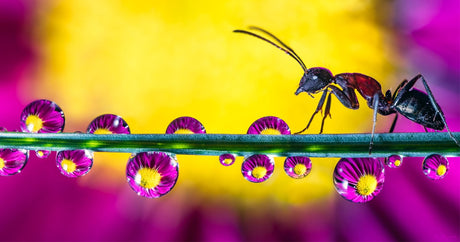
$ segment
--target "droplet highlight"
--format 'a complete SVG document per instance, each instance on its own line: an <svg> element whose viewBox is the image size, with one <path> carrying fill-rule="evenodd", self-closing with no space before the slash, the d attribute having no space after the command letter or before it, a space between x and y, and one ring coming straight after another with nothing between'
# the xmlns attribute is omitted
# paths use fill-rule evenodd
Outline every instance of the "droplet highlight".
<svg viewBox="0 0 460 242"><path fill-rule="evenodd" d="M446 176L449 169L449 163L446 157L443 156L438 154L434 154L427 156L424 160L422 165L423 173L429 178L434 180L438 180L443 178Z"/></svg>

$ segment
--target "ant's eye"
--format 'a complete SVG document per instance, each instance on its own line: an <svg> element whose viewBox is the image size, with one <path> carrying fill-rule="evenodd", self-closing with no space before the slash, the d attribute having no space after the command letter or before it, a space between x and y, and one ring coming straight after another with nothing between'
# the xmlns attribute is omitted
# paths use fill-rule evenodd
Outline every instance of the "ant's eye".
<svg viewBox="0 0 460 242"><path fill-rule="evenodd" d="M316 76L312 76L313 81L314 80L318 79L318 76L314 75Z"/></svg>

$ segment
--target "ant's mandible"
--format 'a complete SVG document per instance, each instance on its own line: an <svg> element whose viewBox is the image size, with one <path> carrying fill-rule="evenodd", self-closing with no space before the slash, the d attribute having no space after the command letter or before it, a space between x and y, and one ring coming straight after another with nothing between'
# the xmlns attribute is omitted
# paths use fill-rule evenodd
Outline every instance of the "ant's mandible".
<svg viewBox="0 0 460 242"><path fill-rule="evenodd" d="M286 53L298 62L303 69L304 73L300 81L299 86L295 94L305 92L310 95L322 92L322 95L315 111L312 115L306 127L295 134L299 134L308 129L314 117L322 108L327 96L326 106L321 125L320 134L322 133L325 119L329 114L330 117L331 95L333 93L345 107L352 109L358 109L359 105L355 90L366 100L369 107L374 110L373 117L373 124L371 138L369 148L369 154L371 154L377 116L377 112L382 115L396 114L391 126L389 133L393 132L399 113L412 121L422 125L427 132L427 127L436 130L443 130L445 127L453 141L460 147L459 143L452 134L447 125L443 112L435 100L433 95L423 76L419 74L409 81L405 80L400 84L392 96L390 89L383 95L380 84L374 78L358 73L342 73L334 76L329 69L319 67L307 68L299 56L287 45L274 35L267 31L258 27L250 26L249 29L262 32L272 38L281 45L281 46L255 33L244 30L235 30L232 32L250 35L269 43ZM425 93L413 88L414 84L421 79L427 93Z"/></svg>

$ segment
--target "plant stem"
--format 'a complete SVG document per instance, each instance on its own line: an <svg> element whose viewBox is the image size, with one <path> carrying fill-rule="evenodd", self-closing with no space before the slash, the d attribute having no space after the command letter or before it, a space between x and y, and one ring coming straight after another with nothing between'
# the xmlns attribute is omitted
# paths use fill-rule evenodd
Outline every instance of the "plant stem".
<svg viewBox="0 0 460 242"><path fill-rule="evenodd" d="M313 157L384 157L394 154L423 157L435 153L447 156L460 156L460 149L446 133L387 133L375 135L372 153L369 156L369 148L370 134L332 134L310 135L241 135L219 134L127 134L101 135L75 133L39 134L8 132L0 133L0 148L9 148L35 150L51 150L56 151L63 150L86 149L98 152L111 152L132 153L146 151L161 151L179 154L202 155L219 155L225 153L231 153L241 156L258 153L279 156L290 156L299 155ZM460 140L460 132L452 133L456 138Z"/></svg>

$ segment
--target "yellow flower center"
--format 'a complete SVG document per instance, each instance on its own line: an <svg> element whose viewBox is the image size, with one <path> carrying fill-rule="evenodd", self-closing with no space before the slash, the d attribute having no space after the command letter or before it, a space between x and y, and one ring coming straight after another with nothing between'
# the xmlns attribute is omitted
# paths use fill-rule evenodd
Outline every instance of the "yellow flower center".
<svg viewBox="0 0 460 242"><path fill-rule="evenodd" d="M394 165L397 167L399 167L401 164L401 160L398 159L394 161Z"/></svg>
<svg viewBox="0 0 460 242"><path fill-rule="evenodd" d="M267 171L268 170L264 167L262 166L259 166L255 167L252 171L252 175L253 177L258 179L262 178L266 175Z"/></svg>
<svg viewBox="0 0 460 242"><path fill-rule="evenodd" d="M0 170L4 168L5 166L5 160L2 158L0 158Z"/></svg>
<svg viewBox="0 0 460 242"><path fill-rule="evenodd" d="M305 165L300 163L298 164L296 164L294 168L294 173L297 175L301 175L305 174L305 173L307 169Z"/></svg>
<svg viewBox="0 0 460 242"><path fill-rule="evenodd" d="M375 190L377 186L377 181L376 177L372 175L367 174L365 175L360 177L358 182L356 186L357 193L363 196L372 194Z"/></svg>
<svg viewBox="0 0 460 242"><path fill-rule="evenodd" d="M233 160L229 158L226 159L225 158L223 162L228 165L232 163Z"/></svg>
<svg viewBox="0 0 460 242"><path fill-rule="evenodd" d="M35 115L32 114L27 117L25 122L28 130L34 133L36 133L43 127L43 123L42 119L41 119L36 115Z"/></svg>
<svg viewBox="0 0 460 242"><path fill-rule="evenodd" d="M99 128L95 130L94 133L95 134L113 134L110 130L103 128Z"/></svg>
<svg viewBox="0 0 460 242"><path fill-rule="evenodd" d="M446 166L441 164L442 165L439 165L436 171L436 173L438 176L442 176L445 175L446 171L447 173L447 168Z"/></svg>
<svg viewBox="0 0 460 242"><path fill-rule="evenodd" d="M175 131L174 134L194 134L194 132L188 129L179 129Z"/></svg>
<svg viewBox="0 0 460 242"><path fill-rule="evenodd" d="M260 134L265 135L279 135L282 133L278 130L273 128L269 128L262 130Z"/></svg>
<svg viewBox="0 0 460 242"><path fill-rule="evenodd" d="M68 173L71 173L75 171L76 169L76 164L71 160L67 159L63 159L61 163L62 168Z"/></svg>
<svg viewBox="0 0 460 242"><path fill-rule="evenodd" d="M138 184L144 188L149 189L155 188L155 187L159 185L162 177L158 172L156 169L155 169L144 167L139 170L136 175L135 179Z"/></svg>

